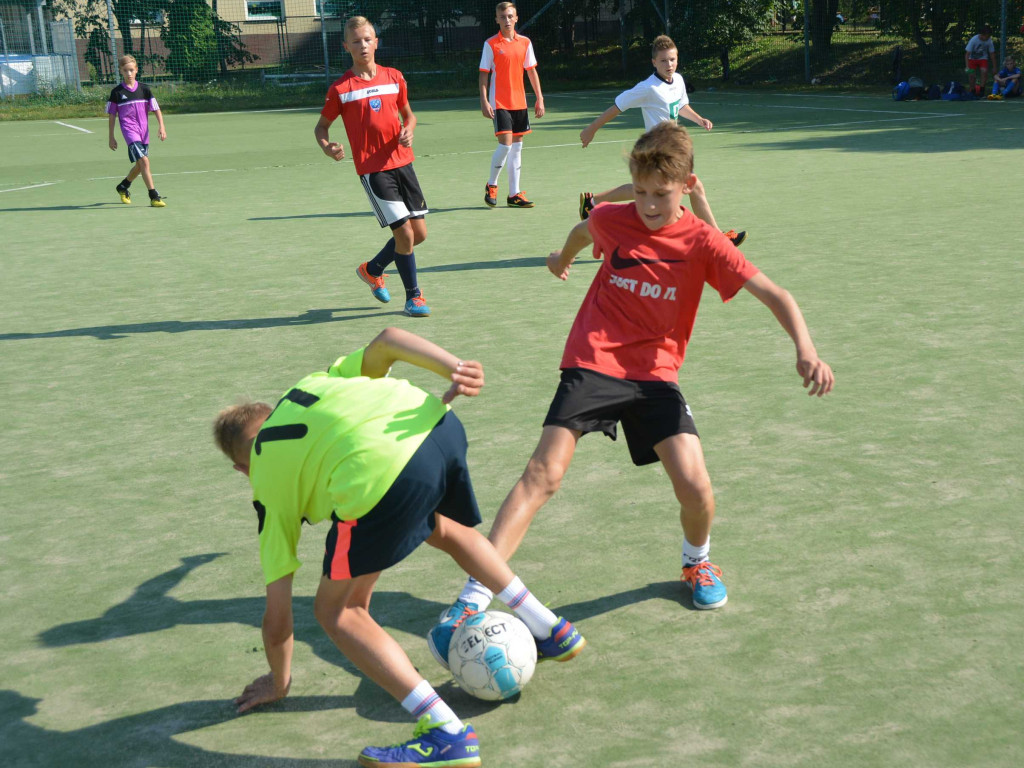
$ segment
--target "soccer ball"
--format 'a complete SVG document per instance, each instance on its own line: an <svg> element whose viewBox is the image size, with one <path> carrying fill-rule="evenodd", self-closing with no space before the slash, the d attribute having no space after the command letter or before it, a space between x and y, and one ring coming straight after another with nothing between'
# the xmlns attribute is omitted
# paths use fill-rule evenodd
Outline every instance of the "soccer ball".
<svg viewBox="0 0 1024 768"><path fill-rule="evenodd" d="M535 640L524 623L511 614L493 611L485 611L470 615L454 633L449 648L449 665L454 678L465 691L476 698L495 701L508 698L518 693L531 680L537 661L537 652Z"/></svg>

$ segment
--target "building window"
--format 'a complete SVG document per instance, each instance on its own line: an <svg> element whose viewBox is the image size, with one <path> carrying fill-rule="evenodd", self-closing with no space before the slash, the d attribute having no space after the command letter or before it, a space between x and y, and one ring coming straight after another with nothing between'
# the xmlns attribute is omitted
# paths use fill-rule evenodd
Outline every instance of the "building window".
<svg viewBox="0 0 1024 768"><path fill-rule="evenodd" d="M284 18L283 0L246 0L246 19L252 21L271 20L275 20Z"/></svg>
<svg viewBox="0 0 1024 768"><path fill-rule="evenodd" d="M340 0L313 0L314 10L314 15L318 17L321 15L321 6L323 6L323 15L326 17L337 17L342 14L339 12Z"/></svg>

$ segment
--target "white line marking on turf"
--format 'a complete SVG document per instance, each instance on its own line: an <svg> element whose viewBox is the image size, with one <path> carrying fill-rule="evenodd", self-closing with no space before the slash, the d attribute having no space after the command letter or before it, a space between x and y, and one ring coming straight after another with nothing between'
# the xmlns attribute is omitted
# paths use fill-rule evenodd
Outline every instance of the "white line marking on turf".
<svg viewBox="0 0 1024 768"><path fill-rule="evenodd" d="M720 132L724 134L751 134L788 131L807 130L828 127L835 127L918 120L937 119L962 116L954 113L950 114L925 115L897 118L891 118L831 123L824 124L800 125L772 128L726 131Z"/></svg>
<svg viewBox="0 0 1024 768"><path fill-rule="evenodd" d="M73 125L59 121L53 121L58 125L59 125L79 131L89 134L93 133L92 131Z"/></svg>
<svg viewBox="0 0 1024 768"><path fill-rule="evenodd" d="M43 187L54 185L61 182L59 180L54 182L48 182L31 185L15 188L6 189L0 190L0 193L19 191Z"/></svg>

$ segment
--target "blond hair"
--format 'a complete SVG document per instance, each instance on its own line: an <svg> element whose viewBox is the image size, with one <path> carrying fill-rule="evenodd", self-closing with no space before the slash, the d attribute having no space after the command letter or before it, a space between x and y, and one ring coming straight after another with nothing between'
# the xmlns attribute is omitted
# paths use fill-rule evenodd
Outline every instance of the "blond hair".
<svg viewBox="0 0 1024 768"><path fill-rule="evenodd" d="M374 29L374 33L376 36L376 29L374 26L365 16L351 16L346 22L344 29L344 37L347 38L350 32L363 27L364 26L369 26Z"/></svg>
<svg viewBox="0 0 1024 768"><path fill-rule="evenodd" d="M653 40L651 51L652 59L657 57L658 53L663 50L678 50L676 45L670 37L666 35L660 35Z"/></svg>
<svg viewBox="0 0 1024 768"><path fill-rule="evenodd" d="M510 7L517 10L515 2L511 2L505 1L497 4L496 9L496 14L499 14Z"/></svg>
<svg viewBox="0 0 1024 768"><path fill-rule="evenodd" d="M119 70L123 68L128 62L135 64L138 69L138 65L136 59L131 54L126 54L119 57L118 62L118 68Z"/></svg>
<svg viewBox="0 0 1024 768"><path fill-rule="evenodd" d="M692 141L685 129L672 122L663 121L644 134L636 142L629 157L629 165L631 173L635 178L645 178L657 174L670 182L685 182L693 172L693 148Z"/></svg>
<svg viewBox="0 0 1024 768"><path fill-rule="evenodd" d="M244 455L249 432L254 423L265 421L273 409L269 404L262 402L246 402L223 409L216 418L213 424L213 432L215 443L228 458L237 463L240 459L246 459Z"/></svg>

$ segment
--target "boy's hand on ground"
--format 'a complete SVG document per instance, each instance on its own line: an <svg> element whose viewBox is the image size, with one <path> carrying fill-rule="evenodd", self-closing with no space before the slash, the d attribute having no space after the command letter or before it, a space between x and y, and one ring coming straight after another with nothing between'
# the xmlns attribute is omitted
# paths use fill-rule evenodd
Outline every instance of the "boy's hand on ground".
<svg viewBox="0 0 1024 768"><path fill-rule="evenodd" d="M283 692L276 691L273 675L269 673L256 679L246 687L241 695L233 701L237 705L237 713L242 714L260 705L272 702L286 697L290 689L291 680L286 686Z"/></svg>
<svg viewBox="0 0 1024 768"><path fill-rule="evenodd" d="M442 397L442 402L447 405L458 395L470 397L477 396L484 385L484 376L482 364L476 361L459 361L457 368L451 375L452 385Z"/></svg>
<svg viewBox="0 0 1024 768"><path fill-rule="evenodd" d="M117 147L117 143L115 138L111 137L109 140L108 144L110 149L116 151Z"/></svg>
<svg viewBox="0 0 1024 768"><path fill-rule="evenodd" d="M571 263L563 268L561 265L561 249L550 253L547 259L547 267L552 274L562 280L567 280L571 267Z"/></svg>
<svg viewBox="0 0 1024 768"><path fill-rule="evenodd" d="M797 362L797 370L803 379L804 388L810 387L808 394L812 396L816 395L820 397L831 391L835 380L834 373L829 365L816 357L811 358L800 358Z"/></svg>
<svg viewBox="0 0 1024 768"><path fill-rule="evenodd" d="M344 147L339 143L335 142L331 142L322 147L323 152L329 157L337 161L344 159L345 155Z"/></svg>

